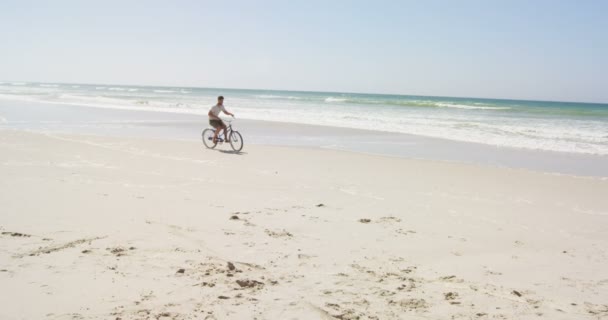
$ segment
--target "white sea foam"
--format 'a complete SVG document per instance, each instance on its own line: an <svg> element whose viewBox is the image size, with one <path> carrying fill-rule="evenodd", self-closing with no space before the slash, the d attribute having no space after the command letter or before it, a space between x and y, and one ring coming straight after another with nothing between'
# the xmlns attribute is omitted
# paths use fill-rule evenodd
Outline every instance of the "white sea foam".
<svg viewBox="0 0 608 320"><path fill-rule="evenodd" d="M43 87L48 87L55 88L60 86L56 84L41 84L38 86Z"/></svg>
<svg viewBox="0 0 608 320"><path fill-rule="evenodd" d="M295 96L290 96L272 95L263 94L261 95L255 95L254 97L261 99L279 99L298 100L302 100L303 98Z"/></svg>
<svg viewBox="0 0 608 320"><path fill-rule="evenodd" d="M139 90L140 89L133 88L128 89L129 92L135 92Z"/></svg>
<svg viewBox="0 0 608 320"><path fill-rule="evenodd" d="M508 107L501 107L481 106L476 106L459 104L439 103L435 103L433 104L439 107L452 108L465 109L476 110L474 109L481 110L508 110L512 108Z"/></svg>
<svg viewBox="0 0 608 320"><path fill-rule="evenodd" d="M24 82L23 82L12 82L11 84L15 86L24 86L28 84Z"/></svg>
<svg viewBox="0 0 608 320"><path fill-rule="evenodd" d="M244 110L238 110L241 117L261 120L310 124L404 133L460 141L486 144L498 146L566 152L608 155L608 138L601 136L603 123L599 122L592 127L582 129L580 124L574 124L569 121L562 123L556 123L551 120L540 126L538 120L527 122L521 119L513 119L511 123L500 123L505 120L497 120L493 121L489 118L472 118L468 115L457 118L431 116L427 113L399 116L395 114L367 113L353 112L342 109L333 111L326 109L321 111L317 110L313 112L293 111L264 110L256 109L255 112L248 112L244 115ZM533 127L542 131L533 135L526 135ZM468 121L470 125L462 125Z"/></svg>
<svg viewBox="0 0 608 320"><path fill-rule="evenodd" d="M80 86L78 85L74 85L70 87L74 88L80 88Z"/></svg>
<svg viewBox="0 0 608 320"><path fill-rule="evenodd" d="M0 94L0 99L7 100L19 101L34 102L45 102L47 101L42 101L35 97L16 94Z"/></svg>
<svg viewBox="0 0 608 320"><path fill-rule="evenodd" d="M117 87L111 87L109 88L108 89L108 90L113 91L125 91L128 89Z"/></svg>
<svg viewBox="0 0 608 320"><path fill-rule="evenodd" d="M180 90L180 93L184 94L188 94L192 92L191 91L183 90L184 89Z"/></svg>
<svg viewBox="0 0 608 320"><path fill-rule="evenodd" d="M154 92L159 93L174 93L177 91L169 90L154 90Z"/></svg>
<svg viewBox="0 0 608 320"><path fill-rule="evenodd" d="M97 87L94 89L99 90L103 90L107 88L105 87L101 86L103 87Z"/></svg>
<svg viewBox="0 0 608 320"><path fill-rule="evenodd" d="M134 101L98 96L85 96L69 94L62 94L57 96L57 100L44 100L36 97L32 97L17 95L12 95L0 94L0 99L25 101L30 102L47 103L69 105L75 106L125 110L146 111L162 112L188 114L207 115L207 109L178 108L172 107L171 104L159 102L149 103L148 102L139 104L138 101Z"/></svg>
<svg viewBox="0 0 608 320"><path fill-rule="evenodd" d="M345 98L339 98L329 97L324 100L326 102L345 102L349 100Z"/></svg>

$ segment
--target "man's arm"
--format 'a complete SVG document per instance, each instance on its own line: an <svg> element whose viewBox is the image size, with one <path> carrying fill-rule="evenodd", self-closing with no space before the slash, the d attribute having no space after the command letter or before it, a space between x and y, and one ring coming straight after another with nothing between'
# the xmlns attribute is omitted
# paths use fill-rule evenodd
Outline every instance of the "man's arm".
<svg viewBox="0 0 608 320"><path fill-rule="evenodd" d="M228 115L234 117L234 114L231 113L225 109L224 108L223 112Z"/></svg>

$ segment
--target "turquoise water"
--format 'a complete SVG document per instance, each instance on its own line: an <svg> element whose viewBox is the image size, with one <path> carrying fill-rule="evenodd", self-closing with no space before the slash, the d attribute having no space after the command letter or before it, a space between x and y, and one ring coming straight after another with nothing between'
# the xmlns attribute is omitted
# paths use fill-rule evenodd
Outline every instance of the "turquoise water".
<svg viewBox="0 0 608 320"><path fill-rule="evenodd" d="M496 146L575 153L608 155L608 104L484 99L393 95L259 90L103 85L25 83L6 82L0 84L0 99L17 100L45 103L57 103L91 107L142 110L205 115L219 94L226 96L225 106L240 118L321 125L413 134L459 141L480 143ZM0 116L0 122L8 121Z"/></svg>

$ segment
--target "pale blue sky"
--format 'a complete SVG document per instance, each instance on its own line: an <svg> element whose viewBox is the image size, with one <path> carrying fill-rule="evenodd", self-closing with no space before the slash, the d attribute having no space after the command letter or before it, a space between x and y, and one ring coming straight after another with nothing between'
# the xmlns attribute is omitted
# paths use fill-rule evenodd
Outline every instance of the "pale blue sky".
<svg viewBox="0 0 608 320"><path fill-rule="evenodd" d="M608 1L447 1L236 1L0 1L0 80L21 81L132 84L389 93L427 95L608 102Z"/></svg>

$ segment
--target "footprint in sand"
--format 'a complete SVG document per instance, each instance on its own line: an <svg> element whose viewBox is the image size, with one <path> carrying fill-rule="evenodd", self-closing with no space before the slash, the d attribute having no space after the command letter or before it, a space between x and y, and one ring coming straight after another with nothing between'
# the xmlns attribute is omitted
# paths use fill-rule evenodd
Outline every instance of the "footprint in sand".
<svg viewBox="0 0 608 320"><path fill-rule="evenodd" d="M129 248L118 246L119 247L106 248L106 250L117 257L126 256L130 250L131 251L132 251L136 249L135 247L129 247Z"/></svg>
<svg viewBox="0 0 608 320"><path fill-rule="evenodd" d="M404 299L396 301L392 300L387 304L394 306L398 306L402 309L406 311L409 311L424 312L428 310L430 306L424 299L419 299L412 298L408 299Z"/></svg>
<svg viewBox="0 0 608 320"><path fill-rule="evenodd" d="M260 289L264 287L264 283L256 280L244 279L240 279L242 280L236 280L237 285L241 288L247 288Z"/></svg>
<svg viewBox="0 0 608 320"><path fill-rule="evenodd" d="M22 258L26 256L36 256L42 254L48 254L52 253L77 246L86 243L91 244L91 242L97 240L105 238L106 237L97 237L93 238L89 238L81 239L62 244L58 245L43 247L28 253L20 254L13 256L17 258Z"/></svg>
<svg viewBox="0 0 608 320"><path fill-rule="evenodd" d="M451 275L449 276L445 276L438 278L439 281L446 282L457 283L461 283L465 281L461 279L458 279L455 275Z"/></svg>
<svg viewBox="0 0 608 320"><path fill-rule="evenodd" d="M483 267L485 270L485 275L488 276L492 275L493 276L498 276L503 274L500 272L495 271L488 269L489 268L485 266Z"/></svg>
<svg viewBox="0 0 608 320"><path fill-rule="evenodd" d="M459 298L459 294L456 292L446 292L448 293L444 293L444 299L449 302L449 303L454 305L456 304L460 304L460 302L459 301L455 301Z"/></svg>
<svg viewBox="0 0 608 320"><path fill-rule="evenodd" d="M396 229L398 230L394 231L399 234L406 235L412 234L416 234L418 232L411 230Z"/></svg>
<svg viewBox="0 0 608 320"><path fill-rule="evenodd" d="M269 236L275 238L292 238L293 236L291 233L283 229L283 230L278 231L274 231L267 229L265 229L265 233Z"/></svg>
<svg viewBox="0 0 608 320"><path fill-rule="evenodd" d="M238 221L243 221L245 226L254 226L256 225L250 222L246 219L242 219L237 215L231 215L229 219L229 220Z"/></svg>
<svg viewBox="0 0 608 320"><path fill-rule="evenodd" d="M18 232L2 232L1 234L6 236L17 237L31 237L31 235Z"/></svg>
<svg viewBox="0 0 608 320"><path fill-rule="evenodd" d="M313 258L317 256L311 255L303 254L299 254L297 255L298 259L303 260L308 260Z"/></svg>
<svg viewBox="0 0 608 320"><path fill-rule="evenodd" d="M603 319L604 317L608 317L608 304L601 305L597 304L594 304L586 302L585 304L585 308L588 314L598 317L596 318L599 319Z"/></svg>
<svg viewBox="0 0 608 320"><path fill-rule="evenodd" d="M393 216L389 216L385 217L382 217L377 220L376 223L398 223L402 221L401 219Z"/></svg>

